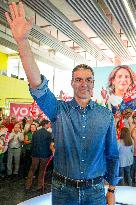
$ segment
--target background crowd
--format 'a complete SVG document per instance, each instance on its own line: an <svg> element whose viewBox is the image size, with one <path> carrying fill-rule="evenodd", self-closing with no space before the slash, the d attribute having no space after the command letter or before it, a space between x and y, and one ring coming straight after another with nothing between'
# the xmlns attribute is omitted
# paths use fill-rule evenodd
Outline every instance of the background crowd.
<svg viewBox="0 0 136 205"><path fill-rule="evenodd" d="M34 176L37 175L38 177L38 183L37 190L42 190L43 186L43 181L45 172L47 167L46 167L48 162L54 153L54 146L53 139L51 133L52 129L51 128L51 123L47 119L41 120L40 118L35 120L31 117L21 119L19 122L15 116L2 116L0 123L0 180L4 180L6 178L11 179L9 178L24 177L26 180L26 184L25 186L26 190L31 189Z"/></svg>
<svg viewBox="0 0 136 205"><path fill-rule="evenodd" d="M0 180L4 180L4 178L11 178L15 177L20 176L25 178L26 182L25 188L28 190L32 187L32 182L35 175L38 175L38 183L37 190L43 189L43 179L47 163L52 155L53 155L55 150L54 147L53 138L51 134L51 122L47 120L43 120L39 119L34 120L32 117L24 118L18 122L15 116L2 116L0 123ZM121 185L136 186L136 111L129 111L124 111L124 124L120 130L120 126L117 125L116 129L117 131L118 146L119 150L120 170L120 175L123 179L120 184Z"/></svg>

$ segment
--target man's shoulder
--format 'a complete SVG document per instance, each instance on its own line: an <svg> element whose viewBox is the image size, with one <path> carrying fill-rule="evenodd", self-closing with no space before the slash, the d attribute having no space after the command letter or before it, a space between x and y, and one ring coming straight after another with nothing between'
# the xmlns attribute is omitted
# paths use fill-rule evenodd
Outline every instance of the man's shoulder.
<svg viewBox="0 0 136 205"><path fill-rule="evenodd" d="M34 133L36 134L40 134L51 135L50 131L49 133L45 128L41 128Z"/></svg>
<svg viewBox="0 0 136 205"><path fill-rule="evenodd" d="M42 133L46 130L43 128L41 128L37 130L34 134L37 134Z"/></svg>
<svg viewBox="0 0 136 205"><path fill-rule="evenodd" d="M96 103L95 104L95 108L99 110L100 112L104 114L104 113L111 116L113 115L112 111L106 107L103 106L103 105Z"/></svg>

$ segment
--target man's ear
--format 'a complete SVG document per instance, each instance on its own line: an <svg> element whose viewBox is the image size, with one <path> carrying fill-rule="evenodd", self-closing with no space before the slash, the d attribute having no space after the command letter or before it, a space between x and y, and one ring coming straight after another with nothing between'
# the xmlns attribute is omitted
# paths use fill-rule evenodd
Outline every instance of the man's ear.
<svg viewBox="0 0 136 205"><path fill-rule="evenodd" d="M71 85L73 89L73 80L71 80Z"/></svg>

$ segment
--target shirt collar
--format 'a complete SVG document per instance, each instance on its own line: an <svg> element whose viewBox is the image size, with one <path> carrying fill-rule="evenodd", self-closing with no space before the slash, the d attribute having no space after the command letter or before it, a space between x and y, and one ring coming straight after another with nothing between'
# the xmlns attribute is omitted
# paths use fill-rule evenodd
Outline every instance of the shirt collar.
<svg viewBox="0 0 136 205"><path fill-rule="evenodd" d="M80 108L80 106L76 101L74 97L69 103L70 103L72 108ZM91 100L90 100L86 108L88 108L93 109L95 104L95 102Z"/></svg>

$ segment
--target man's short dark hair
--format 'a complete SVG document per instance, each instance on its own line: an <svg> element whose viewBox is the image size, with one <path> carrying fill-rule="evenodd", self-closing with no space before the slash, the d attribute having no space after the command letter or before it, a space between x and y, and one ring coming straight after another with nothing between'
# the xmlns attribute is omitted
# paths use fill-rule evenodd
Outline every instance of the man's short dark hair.
<svg viewBox="0 0 136 205"><path fill-rule="evenodd" d="M43 120L41 123L42 128L43 127L49 123L51 121L47 120Z"/></svg>
<svg viewBox="0 0 136 205"><path fill-rule="evenodd" d="M94 73L93 69L89 66L85 64L79 64L81 65L77 65L72 71L72 77L73 79L73 75L75 71L80 70L90 70L94 78Z"/></svg>

